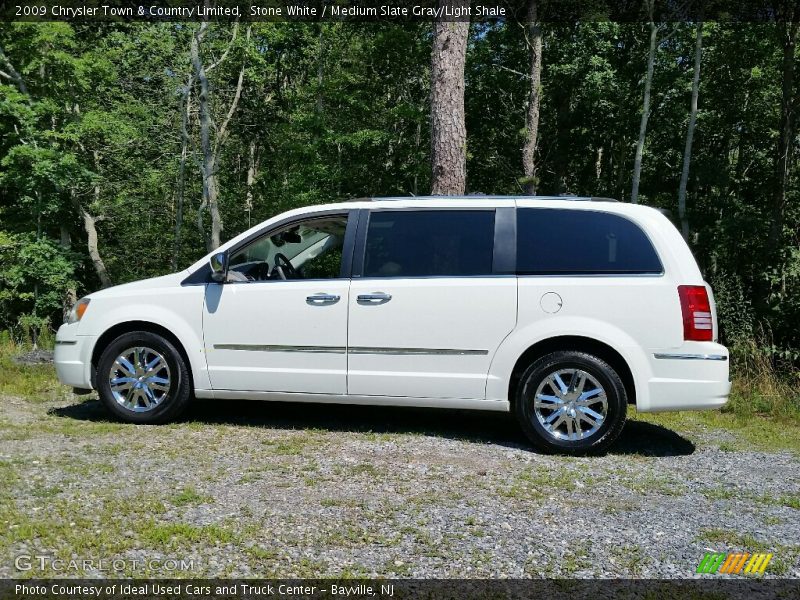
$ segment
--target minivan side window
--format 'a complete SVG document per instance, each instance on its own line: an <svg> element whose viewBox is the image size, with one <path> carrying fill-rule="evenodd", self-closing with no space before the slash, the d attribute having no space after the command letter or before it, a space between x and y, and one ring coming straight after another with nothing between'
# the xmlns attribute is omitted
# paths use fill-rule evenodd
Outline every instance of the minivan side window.
<svg viewBox="0 0 800 600"><path fill-rule="evenodd" d="M366 235L363 276L370 277L469 276L492 274L495 210L390 210L371 212Z"/></svg>
<svg viewBox="0 0 800 600"><path fill-rule="evenodd" d="M228 281L235 282L305 279L332 279L341 277L341 270L344 238L348 219L347 215L333 215L325 217L316 217L303 221L293 223L276 231L270 231L232 253L229 262Z"/></svg>
<svg viewBox="0 0 800 600"><path fill-rule="evenodd" d="M517 210L517 273L523 275L662 274L663 268L658 256L649 239L637 224L619 215L599 211L525 208Z"/></svg>

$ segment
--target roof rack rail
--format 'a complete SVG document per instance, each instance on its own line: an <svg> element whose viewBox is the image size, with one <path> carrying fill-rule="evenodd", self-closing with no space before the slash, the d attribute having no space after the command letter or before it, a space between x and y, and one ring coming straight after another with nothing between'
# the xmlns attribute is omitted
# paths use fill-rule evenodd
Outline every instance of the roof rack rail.
<svg viewBox="0 0 800 600"><path fill-rule="evenodd" d="M386 201L431 200L454 199L467 199L474 198L491 200L492 199L503 199L507 200L518 199L547 200L604 202L619 202L616 199L607 197L587 196L579 196L571 194L531 196L521 195L489 195L478 192L463 195L441 196L399 196L350 198L347 202Z"/></svg>

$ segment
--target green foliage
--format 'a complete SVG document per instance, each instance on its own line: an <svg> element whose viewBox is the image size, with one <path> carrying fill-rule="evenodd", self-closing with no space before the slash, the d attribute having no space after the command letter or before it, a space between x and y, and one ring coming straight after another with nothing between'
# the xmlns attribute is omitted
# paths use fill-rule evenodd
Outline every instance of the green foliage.
<svg viewBox="0 0 800 600"><path fill-rule="evenodd" d="M745 287L741 277L735 273L729 273L725 271L718 271L712 275L710 282L712 286L715 298L718 318L721 326L721 335L728 343L735 344L746 343L754 339L755 333L755 316L752 302L746 293Z"/></svg>
<svg viewBox="0 0 800 600"><path fill-rule="evenodd" d="M74 278L75 256L50 238L37 239L32 233L10 234L0 231L0 327L12 328L18 325L27 332L46 328L52 315L60 311L65 293L76 286Z"/></svg>
<svg viewBox="0 0 800 600"><path fill-rule="evenodd" d="M766 415L800 422L800 372L792 366L798 362L799 356L788 354L784 351L776 352L776 348L764 342L758 343L752 340L742 340L731 346L731 369L734 376L732 392L728 403L722 410L746 418L761 415ZM761 340L766 339L761 333Z"/></svg>

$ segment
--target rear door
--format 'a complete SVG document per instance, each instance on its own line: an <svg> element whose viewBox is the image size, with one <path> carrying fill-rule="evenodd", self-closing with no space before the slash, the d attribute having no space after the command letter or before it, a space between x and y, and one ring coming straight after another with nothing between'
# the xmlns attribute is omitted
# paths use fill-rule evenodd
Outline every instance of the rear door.
<svg viewBox="0 0 800 600"><path fill-rule="evenodd" d="M503 225L513 221L513 204L498 211L493 207L460 208L384 209L365 211L362 216L353 262L354 272L350 290L348 340L348 394L358 395L427 398L484 399L487 373L495 350L516 324L516 278L511 272L503 273L503 258L494 254L495 236L503 234Z"/></svg>

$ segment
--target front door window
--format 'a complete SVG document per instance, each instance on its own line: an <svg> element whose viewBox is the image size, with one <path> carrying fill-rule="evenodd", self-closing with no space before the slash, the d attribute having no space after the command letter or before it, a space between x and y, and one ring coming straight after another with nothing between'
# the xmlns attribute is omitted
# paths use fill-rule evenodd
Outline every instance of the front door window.
<svg viewBox="0 0 800 600"><path fill-rule="evenodd" d="M228 280L234 282L278 280L304 280L335 279L341 276L343 244L347 220L346 215L316 219L293 225L264 236L237 251L231 256Z"/></svg>

